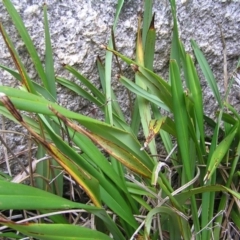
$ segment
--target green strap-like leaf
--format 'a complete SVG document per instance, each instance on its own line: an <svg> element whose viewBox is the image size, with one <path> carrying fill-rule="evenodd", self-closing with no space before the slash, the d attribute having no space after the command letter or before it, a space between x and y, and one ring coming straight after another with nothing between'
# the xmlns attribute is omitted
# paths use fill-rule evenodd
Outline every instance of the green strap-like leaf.
<svg viewBox="0 0 240 240"><path fill-rule="evenodd" d="M221 98L217 85L216 81L211 70L209 65L207 61L197 44L194 40L191 40L192 47L194 51L196 57L202 71L210 87L211 88L214 95L220 107L222 106L222 102Z"/></svg>
<svg viewBox="0 0 240 240"><path fill-rule="evenodd" d="M19 14L13 5L10 0L4 0L3 3L5 6L8 12L11 17L15 27L16 27L29 53L34 65L36 70L38 73L39 77L46 89L50 89L48 80L45 74L42 63L41 62L36 50L31 39L27 30Z"/></svg>
<svg viewBox="0 0 240 240"><path fill-rule="evenodd" d="M20 224L12 223L14 222L0 220L0 223L5 225L22 233L30 237L33 237L37 239L44 240L73 240L71 239L78 240L90 240L94 239L103 240L110 240L112 239L108 236L100 232L87 228L81 227L81 226L66 224L33 224L35 223Z"/></svg>
<svg viewBox="0 0 240 240"><path fill-rule="evenodd" d="M57 97L56 90L55 76L54 65L52 49L51 43L51 39L49 29L47 14L47 7L45 3L43 7L44 13L44 20L45 38L45 69L48 86L47 90L49 91L56 101Z"/></svg>
<svg viewBox="0 0 240 240"><path fill-rule="evenodd" d="M124 240L121 233L113 222L102 208L100 208L75 202L73 202L58 196L42 190L21 184L18 184L4 181L0 181L0 197L1 201L0 208L3 210L12 209L17 210L21 209L30 210L34 209L39 210L57 210L72 209L76 208L79 209L83 209L97 216L104 221L106 225L110 232L114 235L114 239ZM15 199L15 201L11 200Z"/></svg>
<svg viewBox="0 0 240 240"><path fill-rule="evenodd" d="M184 180L189 182L192 178L192 169L191 164L190 166L191 161L189 157L189 144L188 121L185 103L183 90L181 81L180 76L179 69L175 60L171 60L170 65L170 76L172 85L172 89L173 103L174 108L173 110L175 123L176 125L177 139L180 152L183 163L183 164L187 179Z"/></svg>
<svg viewBox="0 0 240 240"><path fill-rule="evenodd" d="M8 35L3 27L1 23L0 24L0 31L7 46L15 65L18 70L21 77L20 78L21 84L30 92L35 94L36 92L36 91L33 86L32 82L29 77L26 70L23 65L18 54L13 45Z"/></svg>
<svg viewBox="0 0 240 240"><path fill-rule="evenodd" d="M239 124L239 122L235 122L237 123L234 125L229 133L221 142L217 147L213 153L211 157L210 162L208 167L207 172L204 178L204 180L205 182L209 180L214 172L215 172L220 163L227 152L237 132Z"/></svg>

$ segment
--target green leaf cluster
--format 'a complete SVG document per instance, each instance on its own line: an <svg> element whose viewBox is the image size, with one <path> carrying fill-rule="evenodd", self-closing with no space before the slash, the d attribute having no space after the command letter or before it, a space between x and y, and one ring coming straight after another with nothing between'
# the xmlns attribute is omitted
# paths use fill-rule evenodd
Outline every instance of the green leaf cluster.
<svg viewBox="0 0 240 240"><path fill-rule="evenodd" d="M75 68L67 65L63 67L82 83L80 85L60 76L55 76L52 48L47 16L47 5L43 6L45 34L45 60L41 61L22 19L10 0L2 1L27 49L37 73L40 85L31 79L3 25L0 25L0 31L17 69L16 70L0 65L2 69L13 75L22 87L19 89L0 85L0 114L22 125L32 136L38 147L36 172L27 176L33 180L31 186L11 182L2 175L0 182L0 210L35 210L39 213L35 218L39 221L16 222L0 217L0 224L12 230L0 232L0 236L16 238L23 236L29 236L39 239L133 239L165 239L165 235L172 239L221 239L228 223L233 222L236 229L240 229L239 199L239 171L240 137L239 115L232 105L226 102L228 91L224 97L220 95L216 81L208 63L196 42L191 40L192 48L198 64L218 104L218 114L215 120L205 115L202 92L198 75L194 62L190 54L185 52L184 46L179 38L177 22L175 0L170 1L173 20L173 33L169 67L169 82L154 72L154 54L156 35L152 10L153 1L145 0L143 17L139 16L136 46L136 59L132 60L123 55L116 50L114 34L124 1L118 0L112 34L106 49L105 63L98 57L96 63L102 88L102 92ZM104 122L69 110L57 104L57 83L94 104L97 110L104 114ZM128 79L119 68L118 81L129 91L129 96L136 95L134 99L129 98L131 114L131 122L127 122L111 86L113 56L118 63L122 61L131 66L134 74L134 80ZM63 176L70 176L73 186L80 186L82 191L88 195L89 203L79 203L63 198ZM66 211L70 213L82 211L87 212L92 221L93 229L86 228L80 220L73 223L65 216ZM146 142L140 142L137 137L142 128ZM162 156L156 144L160 141L166 154ZM206 136L205 127L211 128L214 133L210 136ZM41 161L46 154L51 158ZM177 176L177 181L172 180Z"/></svg>

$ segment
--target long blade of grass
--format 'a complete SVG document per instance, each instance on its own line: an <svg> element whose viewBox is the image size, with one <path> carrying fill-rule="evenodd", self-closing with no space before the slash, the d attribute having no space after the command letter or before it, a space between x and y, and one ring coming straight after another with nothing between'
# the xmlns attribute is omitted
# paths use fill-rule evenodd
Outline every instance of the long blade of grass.
<svg viewBox="0 0 240 240"><path fill-rule="evenodd" d="M197 140L200 141L201 151L201 155L206 155L205 144L204 122L203 116L204 118L203 105L202 92L199 79L192 59L190 55L186 53L183 45L180 40L179 42L180 48L180 54L182 62L185 78L187 87L189 88L191 96L191 98L194 104L193 105L194 112L192 116L191 117L195 122L196 128L196 132Z"/></svg>
<svg viewBox="0 0 240 240"><path fill-rule="evenodd" d="M56 96L56 90L54 77L53 66L50 38L48 30L47 20L46 13L46 8L45 11L45 23L46 45L47 50L46 59L46 67L49 75L49 79L47 79L40 61L35 48L25 27L19 15L10 1L4 1L5 6L10 14L15 25L26 46L35 66L36 69L47 91L49 91L55 102ZM22 82L30 92L37 93L33 86L31 79L27 75L25 69L24 69L16 52L13 48L12 44L8 40L8 46L13 58L16 65L21 76ZM60 176L55 183L58 185L58 189L62 189L62 181ZM41 151L43 155L38 157L42 157L46 154ZM58 170L52 170L57 174ZM47 172L46 169L42 172ZM53 162L53 165L57 164ZM58 131L57 127L55 130ZM47 99L52 99L51 97Z"/></svg>
<svg viewBox="0 0 240 240"><path fill-rule="evenodd" d="M154 14L151 20L151 21L147 34L146 38L146 42L145 45L143 40L143 46L145 46L144 53L144 66L150 70L153 71L153 65L154 57L155 47L156 35L156 31L154 25L154 20L155 14ZM144 25L143 27L143 36L144 34ZM144 13L145 15L145 12ZM144 37L143 38L144 40Z"/></svg>
<svg viewBox="0 0 240 240"><path fill-rule="evenodd" d="M17 224L13 222L4 220L0 220L0 223L5 225L22 233L28 236L43 240L57 240L61 239L72 240L72 239L79 240L95 239L104 240L110 240L112 239L108 236L98 231L86 228L79 226L67 224L41 224L31 223Z"/></svg>
<svg viewBox="0 0 240 240"><path fill-rule="evenodd" d="M89 163L94 163L102 172L104 174L116 185L115 188L118 188L122 190L127 197L129 201L125 200L125 202L130 202L132 208L136 214L138 211L135 204L133 203L132 198L129 193L126 186L125 181L126 180L122 180L118 175L117 176L113 170L111 165L104 155L101 152L94 144L89 138L84 135L78 133L69 128L69 132L70 136L74 135L73 140L78 147L84 152L84 158L91 162ZM95 175L94 176L99 180L100 184L102 184L100 179L102 179Z"/></svg>
<svg viewBox="0 0 240 240"><path fill-rule="evenodd" d="M111 101L115 100L115 95L112 95L113 91L112 90L112 82L111 84L112 76L112 62L113 54L110 52L106 52L105 59L105 76L104 80L106 101L105 112L105 122L111 124L109 125L113 125L113 102ZM119 17L121 11L124 3L124 0L118 0L114 21L113 25L111 29L111 37L108 43L108 47L116 49L115 40L115 30ZM112 165L117 174L124 180L124 176L123 169L120 163L112 156L110 158Z"/></svg>
<svg viewBox="0 0 240 240"><path fill-rule="evenodd" d="M191 40L191 44L198 62L203 73L210 87L211 88L214 95L220 107L222 107L222 102L220 94L217 86L216 81L211 70L209 65L206 60L206 59L195 41L193 40Z"/></svg>
<svg viewBox="0 0 240 240"><path fill-rule="evenodd" d="M100 58L98 56L97 61L97 65L100 79L103 91L106 89L105 82L106 82L105 79L105 68ZM122 112L117 100L117 99L112 89L112 101L113 99L112 105L114 113L117 116L124 121L125 121L125 118L123 112Z"/></svg>
<svg viewBox="0 0 240 240"><path fill-rule="evenodd" d="M195 195L200 193L211 192L226 192L230 194L238 199L240 199L240 193L232 190L232 189L226 187L222 185L216 184L217 185L212 185L204 186L196 188L191 189L187 191L182 192L175 196L176 200L180 203L178 204L184 204L191 196L195 194Z"/></svg>
<svg viewBox="0 0 240 240"><path fill-rule="evenodd" d="M170 0L171 12L172 12L173 22L173 34L171 47L171 51L170 58L176 61L178 66L180 67L180 53L179 42L178 27L177 22L176 9L176 5L175 0Z"/></svg>
<svg viewBox="0 0 240 240"><path fill-rule="evenodd" d="M20 114L16 110L10 101L6 96L2 96L1 101L21 124L30 131L33 136L45 147L50 155L59 162L60 165L71 175L72 175L76 182L80 184L89 196L93 202L98 206L100 206L98 189L98 185L96 179L80 167L80 165L76 165L75 161L81 157L76 154L71 156L71 159L61 152L55 145L48 143L30 129L23 121ZM121 195L117 192L108 184L107 189L112 191L108 193L102 189L104 193L105 198L104 199L116 213L132 226L136 226L136 223L128 206L122 199ZM72 154L74 153L72 149L65 144L59 138L59 144L60 142L62 147L63 151L67 149ZM62 119L64 123L69 125L67 120L58 115L58 117ZM127 158L131 158L135 160L132 155L128 155ZM55 141L57 144L56 139L57 135L52 134L52 136L55 136ZM120 154L122 157L124 153L121 151L120 147ZM97 179L102 179L99 173ZM82 132L86 133L86 130L82 129ZM114 193L113 198L110 194ZM118 203L121 199L121 204ZM89 134L84 134L87 135L89 138ZM75 126L74 130L77 130ZM115 202L112 201L114 198ZM111 197L112 199L108 198Z"/></svg>
<svg viewBox="0 0 240 240"><path fill-rule="evenodd" d="M99 99L96 97L95 97L87 91L77 84L62 77L57 77L56 80L57 82L63 86L64 86L70 90L71 90L78 95L83 97L92 103L96 104L99 107L103 107L105 103L105 101L100 101L104 99L104 97L101 97L101 99Z"/></svg>
<svg viewBox="0 0 240 240"><path fill-rule="evenodd" d="M45 3L43 6L44 16L44 20L45 40L45 73L47 81L48 82L47 89L54 98L55 103L57 100L57 93L55 77L54 65L52 48L51 43L51 39L50 35L49 28L47 13L47 6ZM55 184L56 188L61 189L60 194L62 194L63 184L63 177L59 170L55 169L53 169L52 173L56 176L60 176L55 180ZM60 135L60 128L58 124L55 124L49 120L48 120L51 126L54 130L54 132ZM57 162L53 160L51 164L57 168L58 164ZM40 157L44 156L44 153L41 149L38 153ZM46 119L46 117L42 116L41 118L42 120ZM48 171L49 170L43 168L42 170ZM37 173L39 170L39 168L37 168Z"/></svg>
<svg viewBox="0 0 240 240"><path fill-rule="evenodd" d="M132 215L133 215L132 211L131 206L127 200L125 195L121 192L123 194L120 194L119 188L116 188L116 185L111 183L102 173L100 173L92 167L92 163L88 163L82 156L77 156L79 155L75 152L67 145L62 142L56 142L59 147L64 146L65 147L64 152L67 156L71 157L71 158L78 166L82 166L82 169L83 167L85 172L86 170L99 181L100 186L100 190L101 200L111 209L121 218L128 223L131 227L136 227L136 223L135 220ZM114 174L114 170L111 170L112 174ZM122 186L119 182L117 186ZM94 191L98 189L93 189Z"/></svg>
<svg viewBox="0 0 240 240"><path fill-rule="evenodd" d="M105 101L100 101L103 99L105 99L104 95L102 95L101 99L99 99L91 94L87 91L81 87L77 84L66 79L61 77L58 77L56 78L57 82L71 90L78 95L83 97L92 103L96 104L97 107L104 112L105 108ZM113 106L113 112L114 110L113 116L114 124L115 126L123 129L124 130L131 132L131 130L129 126L126 123L124 119L124 117L117 103L115 105L116 101L114 101ZM114 92L113 94L113 99L114 97Z"/></svg>
<svg viewBox="0 0 240 240"><path fill-rule="evenodd" d="M18 69L19 73L21 77L20 80L23 86L25 86L28 91L33 93L37 93L36 92L30 79L20 59L18 54L13 45L9 37L6 32L1 23L0 24L0 31L7 46L13 60L17 69Z"/></svg>
<svg viewBox="0 0 240 240"><path fill-rule="evenodd" d="M150 170L140 161L130 153L114 143L114 142L109 141L93 133L91 133L78 126L77 125L72 123L62 116L57 112L53 109L52 110L58 117L64 121L64 123L71 127L76 131L82 133L98 144L106 151L125 165L129 168L139 173L144 176L149 176L150 172Z"/></svg>
<svg viewBox="0 0 240 240"><path fill-rule="evenodd" d="M176 60L171 60L170 65L170 77L172 86L173 106L173 111L175 123L176 124L177 140L179 151L181 155L181 159L183 163L183 170L181 179L183 184L191 180L193 176L195 169L195 161L191 159L192 157L190 150L191 142L189 138L189 128L191 123L188 118L187 110L185 104L184 95L178 66ZM194 195L191 199L191 205L194 223L196 231L199 231L200 228L197 213L197 208L196 203ZM188 231L184 231L183 227L183 233L186 238L188 235Z"/></svg>
<svg viewBox="0 0 240 240"><path fill-rule="evenodd" d="M24 24L19 14L13 5L10 0L4 0L3 3L12 19L13 23L21 37L29 53L35 67L40 79L43 83L46 89L51 89L47 78L44 71L42 64L35 48L32 41Z"/></svg>
<svg viewBox="0 0 240 240"><path fill-rule="evenodd" d="M164 215L167 215L169 219L169 223L171 222L171 224L169 224L168 225L166 230L168 230L170 234L170 239L182 239L181 232L183 231L181 225L178 224L180 223L178 220L179 217L176 212L175 212L171 209L167 207L161 206L162 207L157 207L151 210L148 214L145 222L145 226L144 233L146 238L148 238L150 233L151 227L151 223L154 216L155 215L159 213L162 219ZM185 227L187 226L187 221L185 220L183 220Z"/></svg>
<svg viewBox="0 0 240 240"><path fill-rule="evenodd" d="M11 100L18 109L39 113L52 116L53 115L52 111L47 107L50 105L60 113L69 118L76 120L91 131L110 142L117 145L121 148L126 149L131 154L135 157L141 161L143 161L143 165L146 165L150 170L153 167L152 162L153 161L145 151L140 151L141 146L137 140L135 136L130 133L114 127L100 121L75 113L39 97L36 96L29 93L24 93L21 91L12 88L2 87L0 85L0 91L5 93Z"/></svg>
<svg viewBox="0 0 240 240"><path fill-rule="evenodd" d="M112 53L110 52L106 52L105 63L105 84L106 88L105 91L107 102L106 109L105 114L106 112L106 122L110 123L111 125L113 124L112 111L112 97L111 93L112 93L111 83L112 59ZM114 22L112 29L114 35L115 30L118 20L120 14L124 1L125 0L118 0L118 2L115 15ZM113 48L113 41L111 37L108 44L108 47Z"/></svg>
<svg viewBox="0 0 240 240"><path fill-rule="evenodd" d="M102 208L100 208L75 202L73 202L63 198L42 190L28 186L4 181L0 181L0 189L1 205L1 209L12 209L16 210L23 209L30 210L34 209L41 210L49 209L53 210L76 209L83 209L97 216L105 222L108 229L113 234L114 238L121 240L125 239L122 234L116 226L111 219ZM14 201L11 200L17 198L18 198L18 204Z"/></svg>
<svg viewBox="0 0 240 240"><path fill-rule="evenodd" d="M141 124L144 132L145 139L148 137L149 133L149 125L151 118L151 113L150 106L151 106L147 100L138 95L137 98L139 112L141 120ZM136 62L141 65L144 66L144 56L142 38L141 23L141 19L139 16L138 29L137 37L136 54ZM142 80L140 75L136 73L135 76L135 81L138 86L145 90L147 90L147 86L146 85ZM149 148L152 155L156 155L157 153L155 141L155 139L149 144Z"/></svg>
<svg viewBox="0 0 240 240"><path fill-rule="evenodd" d="M31 81L33 85L33 87L39 95L41 95L48 100L52 101L53 103L55 100L51 94L50 94L48 90L36 83L31 80ZM5 70L9 73L17 80L21 82L22 80L21 75L14 70L10 68L9 68L6 66L0 64L0 68L4 69Z"/></svg>
<svg viewBox="0 0 240 240"><path fill-rule="evenodd" d="M178 27L177 22L176 5L175 0L171 0L170 2L173 19L173 33L171 51L171 59L175 59L174 65L176 77L173 80L170 76L170 81L172 85L173 103L175 107L173 111L176 124L177 136L177 140L181 156L184 152L183 166L183 170L181 179L183 184L187 179L187 182L191 180L195 171L196 157L196 148L199 153L199 159L203 158L199 148L198 143L193 125L189 117L191 114L191 109L189 109L188 102L184 101L186 105L184 107L183 96L183 89L182 84L179 73L180 68L181 64L181 45L179 41ZM194 225L194 229L197 233L200 229L200 223L199 223L197 206L195 196L191 196L191 206L192 216ZM183 227L183 236L188 237L188 231L184 231ZM189 135L191 135L193 139L189 139ZM195 239L200 240L199 235ZM184 140L180 138L182 138L181 133L184 137ZM177 110L177 105L181 109ZM183 141L186 141L185 143L179 143ZM185 93L185 101L187 97ZM178 99L181 102L177 103ZM171 61L170 63L170 70L171 68ZM199 161L203 163L203 160ZM181 126L183 128L180 130ZM184 120L186 121L184 124ZM171 69L170 74L171 76Z"/></svg>
<svg viewBox="0 0 240 240"><path fill-rule="evenodd" d="M95 96L100 101L105 103L106 99L104 95L87 79L74 68L68 65L65 65L64 68L70 72L83 84L87 87L87 89L91 91L94 97Z"/></svg>
<svg viewBox="0 0 240 240"><path fill-rule="evenodd" d="M204 178L204 181L207 182L211 177L211 176L213 173L217 168L225 155L229 149L230 146L237 132L239 124L237 121L236 123L232 128L228 135L224 138L213 153L208 167L207 172Z"/></svg>
<svg viewBox="0 0 240 240"><path fill-rule="evenodd" d="M240 160L239 161L240 151L240 141L237 146L236 153L231 165L231 169L227 183L226 182L226 187L228 188L231 186L235 172L237 172L237 164L238 164ZM221 210L225 209L228 199L229 198L225 195L223 195L220 201L218 209L218 212L223 211ZM215 230L214 228L214 237L215 239L219 237L221 229L220 228L216 228ZM215 223L221 225L223 217L225 216L221 215L215 219ZM238 227L240 227L240 224L238 224ZM233 220L235 223L237 222Z"/></svg>
<svg viewBox="0 0 240 240"><path fill-rule="evenodd" d="M47 89L54 98L56 102L57 97L56 90L55 75L53 57L51 42L51 38L50 36L49 27L47 13L47 7L45 3L43 7L44 15L44 20L45 38L45 70L46 76L48 83L48 87Z"/></svg>
<svg viewBox="0 0 240 240"><path fill-rule="evenodd" d="M211 233L208 228L205 227L207 226L212 227L213 225L212 221L214 208L214 202L213 200L215 196L215 192L211 192L210 191L206 192L202 192L202 206L204 209L208 209L208 211L203 211L201 215L201 226L203 230L201 233L201 237L204 239L210 238ZM215 124L214 132L212 137L210 149L207 160L207 167L209 166L212 156L218 145L218 140L219 132L222 116L223 111L221 110L218 117L217 122L216 126ZM216 173L215 171L212 175L212 176L208 182L207 181L206 185L212 185L216 184Z"/></svg>
<svg viewBox="0 0 240 240"><path fill-rule="evenodd" d="M85 191L96 206L100 207L101 206L98 186L98 181L91 176L85 171L84 171L66 156L53 144L47 142L41 137L32 130L24 121L20 114L18 112L8 98L3 96L1 100L4 105L12 114L19 122L22 126L26 128L38 142L42 144L49 154L50 155L66 170Z"/></svg>
<svg viewBox="0 0 240 240"><path fill-rule="evenodd" d="M188 125L186 124L188 121L183 92L181 80L179 70L176 61L172 60L171 59L170 66L170 75L172 86L172 90L173 102L174 110L173 112L176 125L177 137L178 144L181 157L185 171L186 177L186 181L190 181L192 178L192 169L190 165L191 161L189 157L189 145L188 147L189 140Z"/></svg>
<svg viewBox="0 0 240 240"><path fill-rule="evenodd" d="M136 94L138 97L138 95L155 104L163 109L167 111L169 111L169 108L154 94L149 93L147 90L145 90L136 84L134 83L130 80L123 76L119 76L121 77L119 79L122 84L132 92Z"/></svg>
<svg viewBox="0 0 240 240"><path fill-rule="evenodd" d="M0 190L1 202L1 209L16 209L16 204L17 203L11 200L18 196L18 203L17 207L20 209L24 209L29 210L34 209L39 210L50 209L54 210L67 209L76 208L88 210L100 210L101 208L96 207L75 202L65 199L56 195L36 188L21 184L13 183L5 181L0 181L0 186L1 192Z"/></svg>
<svg viewBox="0 0 240 240"><path fill-rule="evenodd" d="M87 173L89 172L95 179L97 179L99 183L104 189L100 189L101 195L104 202L124 219L128 219L129 223L133 224L133 218L130 218L129 215L131 212L130 206L127 205L127 200L122 197L119 193L114 187L118 186L121 189L126 192L123 181L118 177L115 176L114 182L119 181L116 185L112 184L105 179L104 176L92 168L92 161L90 164L86 162L86 159L83 159L83 156L79 156L75 151L64 142L60 139L59 139L57 135L52 132L50 134L52 138L58 149L62 149L63 153L67 156L74 161L74 163L82 169ZM110 171L106 175L113 179L114 171L110 168L110 164L98 162L101 160L97 158L97 162L95 159L95 164L97 165L103 164L102 168L106 167L103 172ZM91 145L90 145L88 150L86 150L86 147L84 148L89 155L90 157L89 151L93 151L94 147L90 149ZM93 191L97 191L98 186L93 186ZM74 175L69 170L69 174L74 177ZM97 157L97 155L92 155L93 159ZM88 138L86 144L90 142ZM131 198L126 194L130 200L131 202ZM86 140L86 138L81 138ZM105 161L106 162L106 158Z"/></svg>
<svg viewBox="0 0 240 240"><path fill-rule="evenodd" d="M142 37L144 50L146 53L147 49L148 43L145 42L147 42L147 38L148 32L151 27L150 26L152 22L152 14L153 0L146 0L144 1L144 5L143 22L143 26Z"/></svg>
<svg viewBox="0 0 240 240"><path fill-rule="evenodd" d="M104 48L112 52L116 55L118 56L125 62L133 67L135 72L139 72L141 74L147 79L148 79L149 83L151 83L156 86L158 90L155 92L153 93L158 95L159 95L159 97L171 110L172 108L172 97L171 88L168 83L159 76L153 72L148 69L144 67L140 64L130 59L116 51L110 48L106 47ZM146 85L149 87L151 86Z"/></svg>

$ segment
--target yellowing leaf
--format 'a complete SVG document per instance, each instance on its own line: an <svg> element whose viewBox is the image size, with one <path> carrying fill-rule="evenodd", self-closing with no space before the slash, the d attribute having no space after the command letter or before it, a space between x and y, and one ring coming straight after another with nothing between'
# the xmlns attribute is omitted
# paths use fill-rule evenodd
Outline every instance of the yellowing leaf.
<svg viewBox="0 0 240 240"><path fill-rule="evenodd" d="M164 117L162 118L158 120L159 119L154 119L150 121L149 126L149 134L144 143L144 146L139 150L144 150L148 145L155 137L158 132L159 132L161 127L164 123L166 119L166 117Z"/></svg>

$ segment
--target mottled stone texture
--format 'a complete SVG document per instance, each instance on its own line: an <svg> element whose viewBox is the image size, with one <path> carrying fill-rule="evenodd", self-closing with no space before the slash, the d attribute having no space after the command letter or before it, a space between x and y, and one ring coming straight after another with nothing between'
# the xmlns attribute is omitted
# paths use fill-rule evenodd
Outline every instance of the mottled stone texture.
<svg viewBox="0 0 240 240"><path fill-rule="evenodd" d="M71 79L73 78L62 68L62 64L69 64L74 66L90 79L98 84L98 77L95 62L97 54L104 58L105 52L99 46L108 42L111 26L113 22L117 0L50 0L46 1L40 0L12 0L14 4L24 20L26 26L29 31L42 59L44 59L44 38L42 5L45 1L48 6L48 14L55 60L56 74L67 76ZM186 51L191 51L190 42L191 37L197 41L204 53L212 68L222 93L224 92L223 83L223 58L220 28L221 26L226 42L229 75L236 66L240 53L240 1L211 0L207 1L191 0L177 1L178 20L181 39L186 47ZM154 9L156 16L155 26L157 30L157 42L155 60L155 71L167 78L172 26L171 14L168 1L166 0L155 0L154 5ZM117 48L121 52L134 59L134 53L137 24L137 14L142 8L143 4L141 0L126 0L124 5L117 28L116 35ZM38 79L32 67L31 61L26 53L26 49L20 40L1 1L0 6L0 17L1 21L14 42L16 47L32 78ZM67 91L59 88L59 101L62 105L67 106L75 112L88 104ZM207 114L212 112L216 104L212 95L207 86L206 81L202 77L202 87L204 94ZM0 36L0 63L9 66L13 66L11 58ZM127 109L125 90L113 78L113 87L116 91L120 101L123 102L123 109ZM16 86L16 82L6 73L0 70L0 83L4 85L9 85ZM236 86L231 92L230 101L237 107L239 107L237 97L239 90ZM128 67L127 73L129 76L130 72Z"/></svg>

